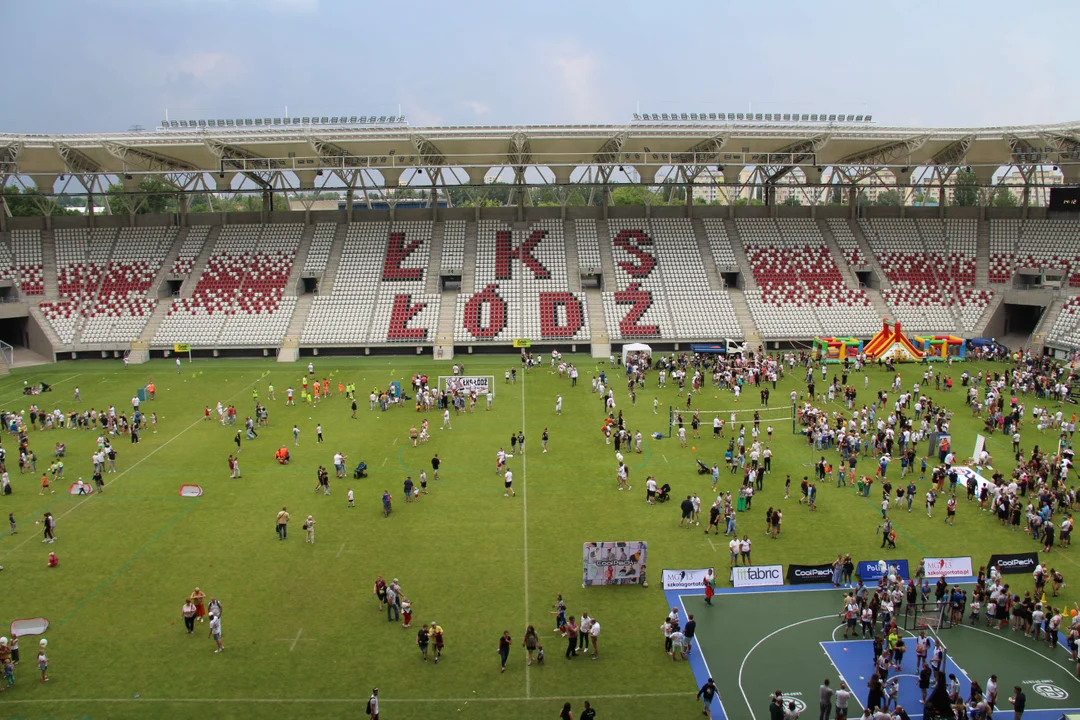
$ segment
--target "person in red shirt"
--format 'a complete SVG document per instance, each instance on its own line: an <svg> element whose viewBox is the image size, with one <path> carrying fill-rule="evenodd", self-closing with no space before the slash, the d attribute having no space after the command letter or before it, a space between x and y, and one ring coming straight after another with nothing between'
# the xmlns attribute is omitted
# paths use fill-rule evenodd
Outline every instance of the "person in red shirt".
<svg viewBox="0 0 1080 720"><path fill-rule="evenodd" d="M712 582L711 573L706 575L703 581L705 592L705 601L707 605L712 605L712 598L714 595L714 590Z"/></svg>
<svg viewBox="0 0 1080 720"><path fill-rule="evenodd" d="M60 564L57 556L54 552L50 552L49 554L47 566L51 568L56 567Z"/></svg>

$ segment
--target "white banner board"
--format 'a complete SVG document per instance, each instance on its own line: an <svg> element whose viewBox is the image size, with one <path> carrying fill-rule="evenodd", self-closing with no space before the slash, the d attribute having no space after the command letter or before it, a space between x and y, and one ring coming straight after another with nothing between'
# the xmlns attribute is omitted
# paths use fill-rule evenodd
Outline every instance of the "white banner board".
<svg viewBox="0 0 1080 720"><path fill-rule="evenodd" d="M770 565L764 566L734 567L731 571L731 580L735 588L774 586L782 586L784 582L783 565Z"/></svg>
<svg viewBox="0 0 1080 720"><path fill-rule="evenodd" d="M952 577L972 577L972 557L932 558L924 558L924 566L927 578Z"/></svg>
<svg viewBox="0 0 1080 720"><path fill-rule="evenodd" d="M681 569L677 570L663 569L663 590L696 589L702 589L704 586L704 581L710 569L706 568L699 569Z"/></svg>

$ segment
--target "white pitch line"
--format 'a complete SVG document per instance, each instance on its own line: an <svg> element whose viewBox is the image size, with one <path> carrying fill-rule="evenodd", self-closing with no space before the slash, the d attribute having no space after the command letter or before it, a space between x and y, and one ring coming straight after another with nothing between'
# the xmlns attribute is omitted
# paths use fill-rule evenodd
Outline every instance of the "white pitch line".
<svg viewBox="0 0 1080 720"><path fill-rule="evenodd" d="M203 417L198 419L129 467L119 473L102 487L107 487L118 481L129 472L136 468L159 451L170 444L191 429L203 422ZM62 519L92 499L94 497L89 495L86 498L74 505L56 519ZM16 552L34 539L31 535L25 540L7 553L2 557L7 557ZM228 401L244 392L259 381L256 380L241 389L232 396L226 399Z"/></svg>
<svg viewBox="0 0 1080 720"><path fill-rule="evenodd" d="M986 630L961 623L957 626L977 631L1000 639L1022 648L1039 656L1055 665L1065 671L1067 675L1078 682L1080 682L1080 678L1074 676L1070 670L1049 657L1028 646L1010 639L1010 638L987 631ZM964 670L957 665L958 669Z"/></svg>
<svg viewBox="0 0 1080 720"><path fill-rule="evenodd" d="M530 622L529 583L528 560L528 526L527 503L527 455L522 451L521 456L522 492L523 498L522 502L523 514L523 559L524 581L525 620L527 626ZM524 380L526 373L522 373L521 403L522 413L522 428L526 427L526 412ZM526 664L525 670L526 700L531 696L531 683L530 666Z"/></svg>
<svg viewBox="0 0 1080 720"><path fill-rule="evenodd" d="M717 550L711 539L707 537L707 540L714 552L717 552Z"/></svg>
<svg viewBox="0 0 1080 720"><path fill-rule="evenodd" d="M666 457L666 455L662 454L662 458L664 459L665 463L668 463L668 461Z"/></svg>
<svg viewBox="0 0 1080 720"><path fill-rule="evenodd" d="M386 462L387 462L388 458L384 458L383 462L382 462L381 466L385 466Z"/></svg>
<svg viewBox="0 0 1080 720"><path fill-rule="evenodd" d="M396 446L397 441L398 443L398 439L396 436L393 441L392 445Z"/></svg>
<svg viewBox="0 0 1080 720"><path fill-rule="evenodd" d="M302 628L300 628L295 638L294 638L290 647L290 653L294 650L301 637L302 632Z"/></svg>
<svg viewBox="0 0 1080 720"><path fill-rule="evenodd" d="M347 704L366 703L368 698L192 698L125 698L46 698L5 700L5 704L80 703L148 703L166 704L170 703L185 704L211 703L252 704L292 704L301 703L324 704ZM533 702L544 702L590 700L653 698L686 696L686 691L631 694L586 695L580 696L492 697L402 698L387 698L380 695L380 702L390 704L478 703Z"/></svg>
<svg viewBox="0 0 1080 720"><path fill-rule="evenodd" d="M762 638L748 651L740 665L738 676L738 683L740 691L750 714L751 720L756 720L756 715L743 687L743 674L746 663L753 652L763 643L772 637L788 629L810 622L826 619L836 619L835 613L830 615L815 617L795 622L775 630Z"/></svg>
<svg viewBox="0 0 1080 720"><path fill-rule="evenodd" d="M340 558L347 544L343 543L340 548L336 556L338 558Z"/></svg>

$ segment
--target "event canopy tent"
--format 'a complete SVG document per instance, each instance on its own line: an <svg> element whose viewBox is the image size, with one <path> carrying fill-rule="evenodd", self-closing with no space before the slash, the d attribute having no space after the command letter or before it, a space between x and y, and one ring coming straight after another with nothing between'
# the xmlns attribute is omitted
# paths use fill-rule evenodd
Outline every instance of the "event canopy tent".
<svg viewBox="0 0 1080 720"><path fill-rule="evenodd" d="M644 352L651 356L652 350L649 345L641 343L632 343L623 346L622 351L622 361L624 365L629 354L636 352Z"/></svg>

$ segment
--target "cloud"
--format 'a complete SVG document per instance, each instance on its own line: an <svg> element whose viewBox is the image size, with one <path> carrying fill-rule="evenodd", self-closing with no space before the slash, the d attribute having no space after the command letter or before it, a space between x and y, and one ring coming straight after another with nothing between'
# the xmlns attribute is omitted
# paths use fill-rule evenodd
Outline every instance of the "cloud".
<svg viewBox="0 0 1080 720"><path fill-rule="evenodd" d="M489 114L490 108L488 105L482 102L473 100L463 100L462 103L467 107L472 110L475 115L482 116Z"/></svg>
<svg viewBox="0 0 1080 720"><path fill-rule="evenodd" d="M561 103L568 116L569 121L578 123L603 121L609 119L600 85L597 78L597 60L591 53L567 49L553 54L557 80L557 89L561 97Z"/></svg>
<svg viewBox="0 0 1080 720"><path fill-rule="evenodd" d="M246 74L247 67L244 61L235 56L219 52L199 52L181 56L169 64L168 73L170 77L187 77L207 89L217 89L234 82Z"/></svg>

